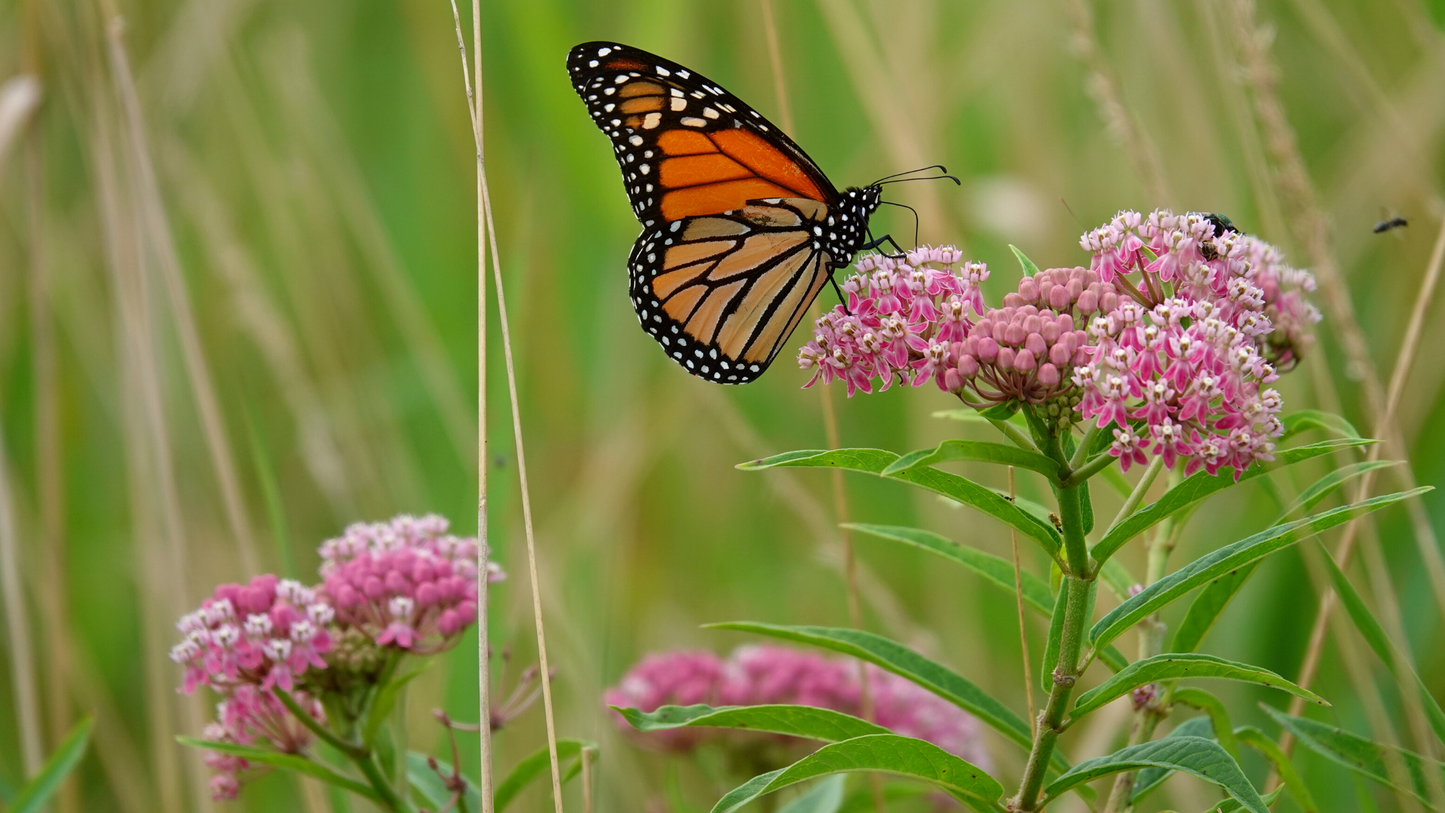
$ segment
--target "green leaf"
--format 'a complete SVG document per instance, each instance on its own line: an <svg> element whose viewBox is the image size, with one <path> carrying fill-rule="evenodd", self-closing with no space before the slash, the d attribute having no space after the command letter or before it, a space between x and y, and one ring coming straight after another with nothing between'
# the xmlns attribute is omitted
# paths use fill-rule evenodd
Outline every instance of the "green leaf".
<svg viewBox="0 0 1445 813"><path fill-rule="evenodd" d="M1292 503L1281 512L1279 519L1281 521L1296 510L1310 511L1324 499L1353 479L1369 472L1398 465L1403 461L1383 460L1367 460L1331 470L1301 493Z"/></svg>
<svg viewBox="0 0 1445 813"><path fill-rule="evenodd" d="M1027 537L1039 543L1052 558L1056 556L1061 544L1059 533L1051 524L1039 520L996 492L961 476L930 467L918 467L894 475L889 478L916 485L972 507L1013 527Z"/></svg>
<svg viewBox="0 0 1445 813"><path fill-rule="evenodd" d="M1326 724L1290 715L1265 706L1265 710L1283 727L1292 733L1305 746L1348 769L1396 790L1411 794L1429 804L1429 787L1426 770L1445 775L1445 763L1435 762L1405 749L1379 745L1367 739ZM1411 786L1403 788L1395 784L1387 769L1387 754L1399 758L1409 778Z"/></svg>
<svg viewBox="0 0 1445 813"><path fill-rule="evenodd" d="M929 785L904 782L888 782L883 784L882 795L885 803L885 810L892 810L891 803L914 799L934 792ZM837 813L875 813L876 809L871 786L850 792Z"/></svg>
<svg viewBox="0 0 1445 813"><path fill-rule="evenodd" d="M1229 572L1207 584L1192 603L1175 631L1171 642L1167 649L1174 652L1192 652L1197 648L1232 598L1254 572L1259 563L1256 561Z"/></svg>
<svg viewBox="0 0 1445 813"><path fill-rule="evenodd" d="M863 771L899 775L927 782L960 800L975 800L987 803L996 808L1004 789L999 783L979 768L926 741L889 734L862 737L826 746L786 768L760 775L725 795L712 809L712 813L729 813L766 794L809 779L843 773Z"/></svg>
<svg viewBox="0 0 1445 813"><path fill-rule="evenodd" d="M846 776L840 774L823 780L807 793L780 809L777 813L837 813L843 802L846 780Z"/></svg>
<svg viewBox="0 0 1445 813"><path fill-rule="evenodd" d="M802 450L786 452L765 458L739 464L735 467L746 472L783 467L841 468L877 474L899 458L895 453L884 450L861 448L832 450Z"/></svg>
<svg viewBox="0 0 1445 813"><path fill-rule="evenodd" d="M1340 598L1357 629L1397 681L1405 682L1397 670L1396 648L1390 640L1383 627L1370 611L1363 599L1323 546L1321 551L1336 593ZM1428 721L1437 738L1445 742L1445 713L1413 667L1408 666L1409 658L1401 657L1407 665L1410 681L1415 684Z"/></svg>
<svg viewBox="0 0 1445 813"><path fill-rule="evenodd" d="M1200 737L1170 737L1125 748L1110 755L1082 762L1050 784L1045 791L1049 800L1076 786L1111 774L1148 768L1162 768L1185 772L1219 786L1252 813L1268 813L1267 807L1232 757L1214 741Z"/></svg>
<svg viewBox="0 0 1445 813"><path fill-rule="evenodd" d="M904 543L929 551L959 564L982 576L985 580L1006 591L1012 596L1016 593L1013 565L1011 561L978 550L925 530L905 527L867 524L850 524L845 527L880 538ZM1051 614L1054 597L1046 581L1031 572L1021 570L1024 603L1026 607L1047 617ZM1129 662L1116 648L1108 647L1100 656L1100 660L1116 673Z"/></svg>
<svg viewBox="0 0 1445 813"><path fill-rule="evenodd" d="M1134 662L1102 684L1078 697L1070 719L1077 719L1130 692L1135 688L1157 682L1187 678L1214 678L1255 683L1261 685L1282 690L1320 705L1329 705L1324 699L1269 670L1208 655L1191 653L1161 654Z"/></svg>
<svg viewBox="0 0 1445 813"><path fill-rule="evenodd" d="M922 467L899 473L889 478L917 485L973 507L1010 525L1041 544L1054 557L1061 543L1058 532L1050 526L1035 519L993 491L960 476L929 467ZM789 452L737 465L740 470L753 471L781 467L841 468L878 475L900 458L892 452L873 449L843 449L839 450L808 450Z"/></svg>
<svg viewBox="0 0 1445 813"><path fill-rule="evenodd" d="M1053 673L1059 660L1062 639L1067 593L1065 589L1059 589L1055 598L1055 607L1051 610L1049 631L1047 636L1039 678L1041 686L1045 692L1051 692L1054 688ZM1096 589L1097 582L1092 582L1089 588Z"/></svg>
<svg viewBox="0 0 1445 813"><path fill-rule="evenodd" d="M94 723L93 716L88 715L74 726L50 756L37 774L10 800L6 813L39 813L45 809L51 798L84 755Z"/></svg>
<svg viewBox="0 0 1445 813"><path fill-rule="evenodd" d="M1288 756L1278 744L1259 729L1251 726L1243 726L1234 731L1238 740L1254 748L1262 754L1271 762L1293 798L1305 813L1318 813L1319 807L1312 797L1302 778L1295 769Z"/></svg>
<svg viewBox="0 0 1445 813"><path fill-rule="evenodd" d="M505 809L529 783L540 776L550 773L550 754L547 746L543 746L519 762L501 783L497 785L494 796L494 808L497 813L502 813ZM574 739L559 738L556 743L559 766L579 756L583 748L596 748L595 744ZM563 783L577 772L569 771L563 775Z"/></svg>
<svg viewBox="0 0 1445 813"><path fill-rule="evenodd" d="M1010 244L1009 247L1022 266L1025 275L1030 276L1034 276L1038 274L1040 270L1036 264L1032 261L1016 246Z"/></svg>
<svg viewBox="0 0 1445 813"><path fill-rule="evenodd" d="M313 777L333 786L339 787L374 801L380 801L380 796L369 785L339 773L328 767L303 755L284 753L241 744L210 741L194 737L177 736L176 741L190 747L238 756L255 763L268 765Z"/></svg>
<svg viewBox="0 0 1445 813"><path fill-rule="evenodd" d="M1217 805L1209 809L1208 813L1233 813L1242 807L1241 803L1236 799L1230 798L1222 801ZM1261 798L1268 807L1273 808L1276 801L1285 789L1282 787L1261 795Z"/></svg>
<svg viewBox="0 0 1445 813"><path fill-rule="evenodd" d="M709 625L709 628L749 632L824 648L856 657L907 679L963 708L1025 749L1031 748L1032 736L1028 723L1006 706L960 675L898 643L873 633L858 630L812 626L788 626L751 622L731 622ZM1060 756L1055 762L1062 770L1067 765Z"/></svg>
<svg viewBox="0 0 1445 813"><path fill-rule="evenodd" d="M690 706L663 706L650 713L631 708L613 707L637 730L646 732L668 730L684 727L721 727L773 733L831 742L836 742L872 734L889 733L887 729L844 713L817 707L784 704L728 707L713 707L699 704Z"/></svg>
<svg viewBox="0 0 1445 813"><path fill-rule="evenodd" d="M1146 588L1142 592L1121 604L1093 626L1089 637L1095 648L1109 642L1148 616L1197 587L1309 536L1337 526L1363 515L1430 490L1428 486L1409 491L1380 496L1317 514L1286 525L1276 526L1207 554Z"/></svg>
<svg viewBox="0 0 1445 813"><path fill-rule="evenodd" d="M1319 428L1348 439L1361 439L1361 434L1346 419L1335 414L1312 409L1304 409L1282 417L1284 431L1281 441L1308 429Z"/></svg>
<svg viewBox="0 0 1445 813"><path fill-rule="evenodd" d="M1137 511L1109 530L1091 550L1092 557L1101 562L1107 559L1128 541L1159 522L1195 504L1213 494L1279 469L1342 449L1375 443L1377 441L1360 439L1343 439L1326 441L1306 446L1276 451L1274 462L1264 466L1253 466L1241 474L1237 482L1230 476L1232 469L1223 469L1215 476L1202 471L1197 472L1161 496L1159 500Z"/></svg>
<svg viewBox="0 0 1445 813"><path fill-rule="evenodd" d="M1152 767L1139 771L1134 788L1130 797L1130 805L1136 805L1175 772L1172 768ZM1210 718L1205 715L1191 718L1176 726L1165 738L1190 736L1208 738L1212 738L1214 730Z"/></svg>
<svg viewBox="0 0 1445 813"><path fill-rule="evenodd" d="M882 476L889 477L916 467L956 461L974 461L1010 465L1039 472L1051 478L1058 479L1060 465L1049 457L1013 446L990 442L965 440L947 440L934 449L916 451L904 455L883 470Z"/></svg>
<svg viewBox="0 0 1445 813"><path fill-rule="evenodd" d="M413 790L421 794L433 810L444 808L450 803L452 795L437 772L432 771L428 763L429 755L411 750L407 755L407 770L408 780ZM461 778L465 785L464 794L466 811L481 811L480 791L475 784L463 775ZM437 758L437 768L444 775L451 775L453 769L449 763Z"/></svg>
<svg viewBox="0 0 1445 813"><path fill-rule="evenodd" d="M363 743L370 744L375 743L377 733L386 722L402 693L410 682L424 672L431 663L430 659L423 659L412 669L399 675L394 675L390 681L380 689L373 704L363 729Z"/></svg>
<svg viewBox="0 0 1445 813"><path fill-rule="evenodd" d="M1015 415L1019 413L1021 406L1020 402L1016 400L1009 400L989 407L979 411L980 416L988 420L1008 421Z"/></svg>
<svg viewBox="0 0 1445 813"><path fill-rule="evenodd" d="M925 530L905 527L867 524L851 524L846 527L880 538L899 542L923 549L966 567L1011 595L1016 592L1013 565L1011 561L976 549ZM1043 579L1028 571L1021 571L1024 601L1026 605L1045 615L1049 614L1054 600L1048 585Z"/></svg>

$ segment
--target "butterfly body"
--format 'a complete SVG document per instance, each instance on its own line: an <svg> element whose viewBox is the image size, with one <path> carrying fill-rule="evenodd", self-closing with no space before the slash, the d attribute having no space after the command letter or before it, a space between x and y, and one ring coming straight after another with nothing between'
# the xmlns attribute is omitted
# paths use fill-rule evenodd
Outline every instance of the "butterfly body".
<svg viewBox="0 0 1445 813"><path fill-rule="evenodd" d="M629 259L630 297L641 324L671 358L690 373L718 383L739 384L755 380L768 367L836 268L847 267L857 252L868 246L868 220L881 201L879 185L838 191L820 169L789 137L741 100L691 70L641 50L615 43L593 42L574 47L568 57L569 76L595 123L611 140L633 211L643 228Z"/></svg>

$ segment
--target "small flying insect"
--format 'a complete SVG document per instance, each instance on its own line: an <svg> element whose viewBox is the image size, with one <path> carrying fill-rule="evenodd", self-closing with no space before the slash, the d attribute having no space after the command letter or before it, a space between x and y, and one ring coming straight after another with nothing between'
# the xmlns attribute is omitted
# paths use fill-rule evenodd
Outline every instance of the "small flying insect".
<svg viewBox="0 0 1445 813"><path fill-rule="evenodd" d="M1402 228L1408 226L1408 221L1405 217L1396 216L1380 222L1373 227L1373 233L1380 234L1398 228Z"/></svg>
<svg viewBox="0 0 1445 813"><path fill-rule="evenodd" d="M1188 214L1200 216L1213 227L1212 238L1218 238L1227 233L1244 234L1232 222L1227 216L1216 213L1192 212ZM1206 260L1211 261L1218 258L1218 254L1214 247L1211 243L1202 243L1201 252Z"/></svg>

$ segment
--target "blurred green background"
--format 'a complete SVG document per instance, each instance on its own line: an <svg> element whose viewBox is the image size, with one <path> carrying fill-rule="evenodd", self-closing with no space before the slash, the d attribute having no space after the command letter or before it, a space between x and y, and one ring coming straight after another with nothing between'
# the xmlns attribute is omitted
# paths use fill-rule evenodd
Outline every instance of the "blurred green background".
<svg viewBox="0 0 1445 813"><path fill-rule="evenodd" d="M0 781L13 788L24 779L14 686L28 650L47 750L84 710L99 715L93 747L55 810L173 811L210 807L195 782L199 761L171 738L197 732L211 701L176 695L172 622L218 584L266 570L312 577L319 543L352 522L434 510L473 533L476 501L476 245L473 150L450 11L444 0L120 0L121 5L4 0L0 4L0 81L34 74L44 95L28 123L0 117L0 531L17 550L29 646L0 630ZM939 161L964 183L895 187L895 198L921 209L923 242L956 244L993 268L992 299L1017 282L1012 242L1045 267L1086 263L1076 237L1122 208L1221 211L1336 283L1352 305L1362 345L1323 295L1317 354L1282 383L1288 408L1337 408L1365 432L1378 432L1379 410L1439 226L1445 69L1440 3L1307 0L1089 3L1017 0L960 3L774 0L793 135L841 187ZM823 473L741 473L733 464L774 452L825 445L819 395L787 358L749 387L724 389L683 375L636 326L626 294L625 259L636 232L606 139L593 128L562 69L567 49L585 39L619 39L692 66L780 120L760 2L485 2L482 23L486 152L512 327L561 735L600 740L600 810L705 810L724 789L698 768L634 749L616 735L598 697L644 652L682 646L729 650L746 638L697 628L718 620L847 624L835 508ZM1012 598L920 554L858 539L866 627L903 640L952 666L1018 710L1025 707ZM1207 651L1296 675L1317 602L1307 546L1268 560L1206 643ZM492 641L512 653L509 680L535 659L515 456L494 311L490 397L492 544L513 578L493 595ZM1402 508L1380 515L1378 542L1390 572L1351 573L1402 626L1427 684L1445 692L1440 612L1416 546L1419 533L1440 528L1442 497L1428 494L1413 523ZM954 404L929 387L845 400L834 391L843 445L909 450L980 429L929 416ZM1441 483L1444 318L1430 310L1395 419L1415 480ZM1330 641L1317 689L1336 704L1323 718L1368 735L1384 721L1412 745L1392 682L1356 640ZM852 519L923 526L1006 556L1004 527L889 482L849 479ZM430 708L476 719L474 636L414 684L412 738L442 745ZM1279 511L1269 490L1253 484L1218 497L1192 521L1176 564L1261 527ZM1332 809L1398 804L1305 753L1297 760ZM276 774L250 785L236 810L326 809L314 790ZM1101 753L1126 737L1127 715L1104 714L1065 741L1074 759ZM498 735L499 773L545 741L538 708ZM1149 806L1201 809L1213 799L1203 785L1176 779ZM1227 687L1239 718L1275 731L1254 702L1283 703L1283 695ZM990 742L1005 785L1015 783L1023 754L1001 740ZM1363 696L1341 667L1341 656L1360 658L1378 684ZM885 211L877 222L908 243L913 221ZM1385 214L1412 219L1398 235L1370 232ZM1276 480L1286 498L1325 467ZM1095 488L1101 517L1113 516L1120 499ZM1294 145L1267 115L1278 101ZM968 470L998 487L998 471ZM1123 557L1140 574L1142 549ZM519 809L543 809L537 790ZM1376 488L1396 490L1401 469Z"/></svg>

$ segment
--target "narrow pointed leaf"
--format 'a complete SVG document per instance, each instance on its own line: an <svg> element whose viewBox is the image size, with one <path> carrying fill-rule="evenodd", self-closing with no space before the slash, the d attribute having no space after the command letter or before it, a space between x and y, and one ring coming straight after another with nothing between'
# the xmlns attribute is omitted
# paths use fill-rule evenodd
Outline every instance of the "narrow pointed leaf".
<svg viewBox="0 0 1445 813"><path fill-rule="evenodd" d="M1161 681L1188 678L1213 678L1247 682L1279 689L1321 705L1329 705L1324 699L1269 670L1208 655L1191 653L1165 654L1134 662L1102 684L1079 696L1072 713L1072 718L1077 719L1142 686Z"/></svg>
<svg viewBox="0 0 1445 813"><path fill-rule="evenodd" d="M1192 603L1175 631L1167 650L1174 652L1194 652L1232 598L1255 571L1259 563L1257 561L1228 572L1206 585Z"/></svg>
<svg viewBox="0 0 1445 813"><path fill-rule="evenodd" d="M842 805L844 799L846 776L839 774L823 780L805 794L778 811L778 813L836 813Z"/></svg>
<svg viewBox="0 0 1445 813"><path fill-rule="evenodd" d="M1240 801L1233 798L1229 798L1222 801L1217 805L1209 809L1206 813L1234 813L1242 808ZM1267 807L1273 808L1277 800L1284 791L1283 786L1260 796Z"/></svg>
<svg viewBox="0 0 1445 813"><path fill-rule="evenodd" d="M807 706L778 704L753 706L715 707L704 705L680 706L663 706L650 713L630 708L613 707L637 730L646 732L669 730L684 727L719 727L764 732L834 742L875 734L890 733L887 729L849 715L828 709Z"/></svg>
<svg viewBox="0 0 1445 813"><path fill-rule="evenodd" d="M7 813L39 813L44 810L52 797L85 754L94 722L93 716L87 716L74 726L50 756L40 770L10 801L6 809Z"/></svg>
<svg viewBox="0 0 1445 813"><path fill-rule="evenodd" d="M1170 768L1152 767L1139 771L1134 788L1130 797L1130 804L1135 806L1173 774L1174 770ZM1213 727L1209 716L1202 715L1185 721L1177 726L1164 738L1192 736L1209 739L1213 737Z"/></svg>
<svg viewBox="0 0 1445 813"><path fill-rule="evenodd" d="M1302 778L1294 767L1288 756L1278 744L1259 729L1252 726L1242 726L1234 731L1238 741L1245 743L1261 753L1270 761L1291 795L1304 813L1318 813L1319 807L1312 797Z"/></svg>
<svg viewBox="0 0 1445 813"><path fill-rule="evenodd" d="M1013 595L1016 591L1013 565L1011 561L992 555L925 530L905 527L867 524L850 524L845 527L880 538L900 542L920 548L955 562L975 572L989 582ZM1026 570L1020 572L1025 606L1047 618L1052 612L1054 598L1048 585L1042 578ZM1112 671L1120 671L1128 661L1116 648L1108 647L1099 657Z"/></svg>
<svg viewBox="0 0 1445 813"><path fill-rule="evenodd" d="M802 450L786 452L760 459L738 464L736 468L746 471L754 471L780 467L839 468L877 474L898 459L898 454L889 451L863 448L831 450Z"/></svg>
<svg viewBox="0 0 1445 813"><path fill-rule="evenodd" d="M369 785L339 773L331 768L302 755L283 753L235 743L218 742L190 737L179 736L175 739L185 746L243 757L249 761L281 768L316 778L326 783L352 792L374 801L380 801L380 797Z"/></svg>
<svg viewBox="0 0 1445 813"><path fill-rule="evenodd" d="M1309 429L1320 428L1344 438L1357 439L1362 436L1349 421L1335 414L1311 409L1305 409L1284 416L1282 420L1284 431L1282 440Z"/></svg>
<svg viewBox="0 0 1445 813"><path fill-rule="evenodd" d="M364 727L362 742L371 743L376 741L376 736L381 727L388 719L398 700L409 683L424 672L431 663L430 659L423 659L415 666L404 673L393 677L378 693Z"/></svg>
<svg viewBox="0 0 1445 813"><path fill-rule="evenodd" d="M1032 737L1028 723L1009 708L960 675L898 643L873 633L858 630L812 626L788 626L751 622L731 622L711 625L710 628L748 632L820 647L852 656L903 677L959 706L1025 749L1031 747ZM1068 765L1060 757L1053 762L1062 770Z"/></svg>
<svg viewBox="0 0 1445 813"><path fill-rule="evenodd" d="M963 440L946 440L933 450L921 450L905 454L881 472L886 477L920 466L926 466L944 462L969 461L995 463L1033 470L1056 480L1059 473L1059 465L1049 457L1013 446L990 442Z"/></svg>
<svg viewBox="0 0 1445 813"><path fill-rule="evenodd" d="M1232 757L1214 741L1200 737L1183 736L1166 738L1123 749L1110 755L1082 762L1050 784L1044 792L1051 799L1076 786L1114 773L1151 768L1161 768L1185 772L1217 785L1252 813L1268 813L1267 807Z"/></svg>
<svg viewBox="0 0 1445 813"><path fill-rule="evenodd" d="M925 530L907 527L866 524L859 523L845 526L879 538L905 543L930 552L957 563L978 574L988 581L1011 594L1016 592L1013 563L1008 560L953 541L943 536ZM1047 584L1043 579L1028 571L1021 571L1024 600L1027 606L1046 615L1050 613L1054 599Z"/></svg>
<svg viewBox="0 0 1445 813"><path fill-rule="evenodd" d="M1330 725L1300 717L1296 717L1266 706L1264 710L1308 748L1348 769L1396 790L1411 794L1429 804L1429 787L1426 771L1433 771L1445 781L1445 763L1436 762L1404 749L1380 745L1359 736ZM1411 787L1398 787L1387 769L1387 754L1399 758L1410 780Z"/></svg>
<svg viewBox="0 0 1445 813"><path fill-rule="evenodd" d="M519 762L506 777L496 787L494 795L494 808L497 813L502 813L515 799L528 784L544 774L550 771L550 755L548 747L544 746ZM559 766L578 757L584 747L596 748L595 744L574 739L558 739L556 743ZM580 770L580 761L562 777L564 782Z"/></svg>
<svg viewBox="0 0 1445 813"><path fill-rule="evenodd" d="M1046 523L1034 518L991 490L960 476L929 467L922 467L903 472L890 478L917 485L986 513L1015 528L1040 544L1053 556L1061 545L1058 532ZM741 464L736 467L746 472L781 467L840 468L879 475L899 458L896 454L883 450L857 449L793 451Z"/></svg>
<svg viewBox="0 0 1445 813"><path fill-rule="evenodd" d="M1050 614L1050 625L1040 668L1039 681L1044 692L1051 692L1053 688L1053 672L1058 662L1062 642L1063 626L1067 596L1067 590L1059 589L1055 598L1055 605ZM1096 589L1096 584L1090 584L1091 589Z"/></svg>
<svg viewBox="0 0 1445 813"><path fill-rule="evenodd" d="M1307 488L1286 508L1280 514L1281 521L1296 510L1307 512L1311 510L1327 497L1352 480L1370 472L1399 465L1403 461L1389 460L1367 460L1333 469Z"/></svg>
<svg viewBox="0 0 1445 813"><path fill-rule="evenodd" d="M1010 243L1009 247L1022 266L1025 275L1030 276L1036 276L1039 272L1038 266L1024 254L1022 250Z"/></svg>
<svg viewBox="0 0 1445 813"><path fill-rule="evenodd" d="M1161 496L1159 500L1137 511L1109 530L1091 550L1091 554L1098 562L1106 560L1128 541L1159 522L1195 504L1213 494L1237 485L1231 470L1225 469L1216 476L1201 471L1194 474ZM1277 451L1274 462L1264 466L1253 466L1241 474L1238 482L1242 483L1276 470L1345 448L1367 445L1376 441L1355 438L1331 440L1305 446Z"/></svg>
<svg viewBox="0 0 1445 813"><path fill-rule="evenodd" d="M892 810L891 803L902 802L930 794L935 792L932 787L924 784L907 782L887 782L882 785L882 796L885 803L885 810ZM871 786L855 790L846 797L838 813L876 813L875 798Z"/></svg>
<svg viewBox="0 0 1445 813"><path fill-rule="evenodd" d="M1089 638L1095 647L1111 641L1146 617L1203 584L1297 542L1301 539L1345 523L1355 518L1419 494L1429 491L1432 487L1423 487L1409 491L1380 496L1320 513L1286 525L1276 526L1207 554L1146 588L1142 592L1120 605L1095 624Z"/></svg>
<svg viewBox="0 0 1445 813"><path fill-rule="evenodd" d="M1360 595L1326 550L1321 550L1336 593L1340 598L1357 629L1393 676L1401 683L1405 682L1397 671L1396 649L1380 623L1371 612ZM1432 730L1438 739L1445 743L1445 712L1413 667L1409 666L1409 658L1401 658L1406 661L1410 682L1414 683Z"/></svg>
<svg viewBox="0 0 1445 813"><path fill-rule="evenodd" d="M730 813L766 794L811 779L843 773L862 772L886 773L925 781L959 800L984 802L995 807L1004 790L999 783L979 768L926 741L889 734L862 737L826 746L786 768L760 775L725 795L712 809L712 813Z"/></svg>
<svg viewBox="0 0 1445 813"><path fill-rule="evenodd" d="M1042 521L1021 509L1009 500L990 489L961 476L924 466L901 472L888 478L919 486L974 508L999 520L1040 544L1051 557L1056 556L1061 544L1059 533L1051 524Z"/></svg>

